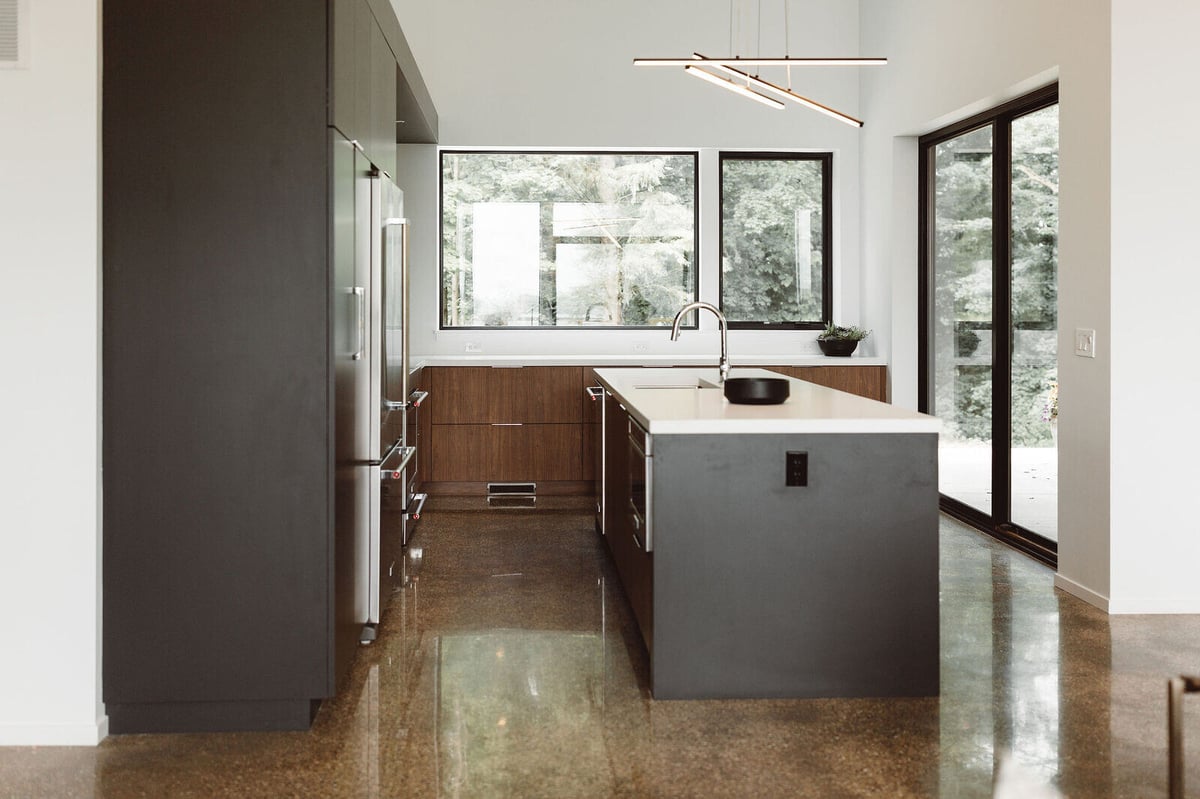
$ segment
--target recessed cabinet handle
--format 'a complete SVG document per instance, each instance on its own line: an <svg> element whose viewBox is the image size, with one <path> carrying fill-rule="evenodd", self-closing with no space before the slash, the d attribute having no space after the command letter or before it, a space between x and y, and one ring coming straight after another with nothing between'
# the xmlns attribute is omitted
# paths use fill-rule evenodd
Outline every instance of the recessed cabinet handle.
<svg viewBox="0 0 1200 799"><path fill-rule="evenodd" d="M491 423L491 426L516 426L518 427L523 426L523 423Z"/></svg>

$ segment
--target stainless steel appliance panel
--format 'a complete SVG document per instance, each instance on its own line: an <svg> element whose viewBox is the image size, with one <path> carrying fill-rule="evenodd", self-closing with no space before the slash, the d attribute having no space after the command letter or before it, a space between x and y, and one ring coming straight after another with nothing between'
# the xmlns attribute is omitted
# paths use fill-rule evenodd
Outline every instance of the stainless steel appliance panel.
<svg viewBox="0 0 1200 799"><path fill-rule="evenodd" d="M405 423L404 404L388 397L398 381L402 389L407 385L407 366L404 362L404 253L399 231L403 229L401 193L386 175L374 170L366 183L370 256L369 383L368 416L371 421L370 439L372 443L369 509L366 624L378 624L387 597L396 583L398 572L396 564L404 542L404 514L395 512L395 493L403 507L407 506L405 473L413 452L405 447ZM388 495L385 509L385 481Z"/></svg>

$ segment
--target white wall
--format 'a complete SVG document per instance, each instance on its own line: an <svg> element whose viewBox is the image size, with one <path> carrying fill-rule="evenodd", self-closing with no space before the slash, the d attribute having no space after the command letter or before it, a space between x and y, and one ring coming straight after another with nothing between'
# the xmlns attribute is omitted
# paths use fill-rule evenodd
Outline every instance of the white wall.
<svg viewBox="0 0 1200 799"><path fill-rule="evenodd" d="M100 701L99 636L100 481L99 326L99 7L96 0L42 0L31 5L33 31L29 69L0 71L0 270L5 288L0 294L0 358L6 373L0 393L0 418L5 420L0 476L0 710L0 744L94 744L105 735L107 724Z"/></svg>
<svg viewBox="0 0 1200 799"><path fill-rule="evenodd" d="M859 309L859 131L797 106L775 111L685 76L680 69L632 67L634 56L688 56L694 49L711 56L730 53L729 4L667 0L651 3L624 0L602 3L536 1L502 4L470 0L392 0L439 114L441 146L476 147L808 149L835 151L835 318L872 326ZM413 222L412 260L413 320L411 346L414 355L463 355L468 341L486 354L619 355L716 354L714 321L705 314L701 331L672 344L666 331L438 331L437 255L438 229L436 148L427 146L401 147L399 179L406 192L406 214ZM858 11L855 3L795 0L790 3L791 53L857 53ZM792 75L795 90L852 114L859 113L857 70L826 67ZM716 150L702 155L701 184L714 187L701 207L701 297L717 301ZM816 352L813 332L734 332L730 336L731 357L736 365L738 354L792 355ZM783 54L782 4L763 4L762 53ZM752 13L741 23L744 30L756 31ZM753 52L753 35L741 53Z"/></svg>
<svg viewBox="0 0 1200 799"><path fill-rule="evenodd" d="M1194 455L1200 440L1192 403L1200 393L1200 375L1191 352L1200 287L1196 225L1200 215L1200 166L1193 153L1200 112L1195 103L1194 37L1200 30L1200 6L1189 0L1112 0L1112 219L1111 244L1112 310L1111 334L1112 494L1112 607L1113 612L1200 611L1200 581L1196 577L1200 540L1191 501L1198 472ZM1164 341L1163 347L1147 346L1148 340Z"/></svg>
<svg viewBox="0 0 1200 799"><path fill-rule="evenodd" d="M1120 296L1110 286L1109 227L1110 161L1117 162L1118 148L1109 149L1109 6L1107 0L904 0L861 0L862 49L890 57L884 72L864 72L861 100L868 123L863 139L862 305L865 317L887 332L879 339L891 361L893 402L915 408L917 395L917 354L916 137L1059 78L1060 84L1060 356L1059 585L1106 607L1111 593L1109 460L1110 298ZM1070 356L1074 327L1096 328L1100 344L1095 361Z"/></svg>

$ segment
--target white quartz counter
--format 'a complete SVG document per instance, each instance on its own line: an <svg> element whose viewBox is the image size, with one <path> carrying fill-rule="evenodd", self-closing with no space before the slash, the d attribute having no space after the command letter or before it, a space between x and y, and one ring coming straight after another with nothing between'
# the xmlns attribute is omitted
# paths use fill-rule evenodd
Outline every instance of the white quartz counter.
<svg viewBox="0 0 1200 799"><path fill-rule="evenodd" d="M715 366L716 358L712 355L660 355L640 354L616 356L580 355L500 355L470 354L466 355L414 355L409 359L413 366L497 366L602 366L621 367ZM759 356L738 354L733 359L736 366L887 366L886 358L871 356L829 357L822 355L805 355L793 356L767 355Z"/></svg>
<svg viewBox="0 0 1200 799"><path fill-rule="evenodd" d="M940 419L789 377L791 395L783 404L771 405L734 404L726 400L720 388L700 388L702 382L715 386L719 379L718 369L713 368L603 368L595 371L600 380L651 434L878 433L937 433L940 429ZM729 377L783 377L777 373L755 368L733 368Z"/></svg>

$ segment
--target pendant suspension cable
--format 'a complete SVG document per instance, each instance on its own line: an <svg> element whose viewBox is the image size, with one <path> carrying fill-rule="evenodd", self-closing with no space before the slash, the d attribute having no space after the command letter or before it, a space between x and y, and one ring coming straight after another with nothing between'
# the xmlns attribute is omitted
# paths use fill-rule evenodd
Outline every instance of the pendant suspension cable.
<svg viewBox="0 0 1200 799"><path fill-rule="evenodd" d="M783 4L785 27L785 48L784 52L785 58L790 58L790 28L789 5L789 0L783 0ZM787 89L792 91L792 77L791 64L786 65Z"/></svg>
<svg viewBox="0 0 1200 799"><path fill-rule="evenodd" d="M729 10L730 8L729 25L729 38L730 36L729 52L736 53L734 46L734 4L735 0L730 0Z"/></svg>
<svg viewBox="0 0 1200 799"><path fill-rule="evenodd" d="M790 42L789 5L789 0L783 0L785 28L785 49L784 53L785 57L790 57ZM790 65L789 67L789 89L790 87Z"/></svg>
<svg viewBox="0 0 1200 799"><path fill-rule="evenodd" d="M757 34L756 49L756 58L762 58L761 45L761 10L762 0L757 0L756 21Z"/></svg>
<svg viewBox="0 0 1200 799"><path fill-rule="evenodd" d="M733 47L732 51L735 57L740 55L742 43L741 38L741 21L742 13L741 0L736 0L734 19L734 23L731 31L733 38Z"/></svg>

